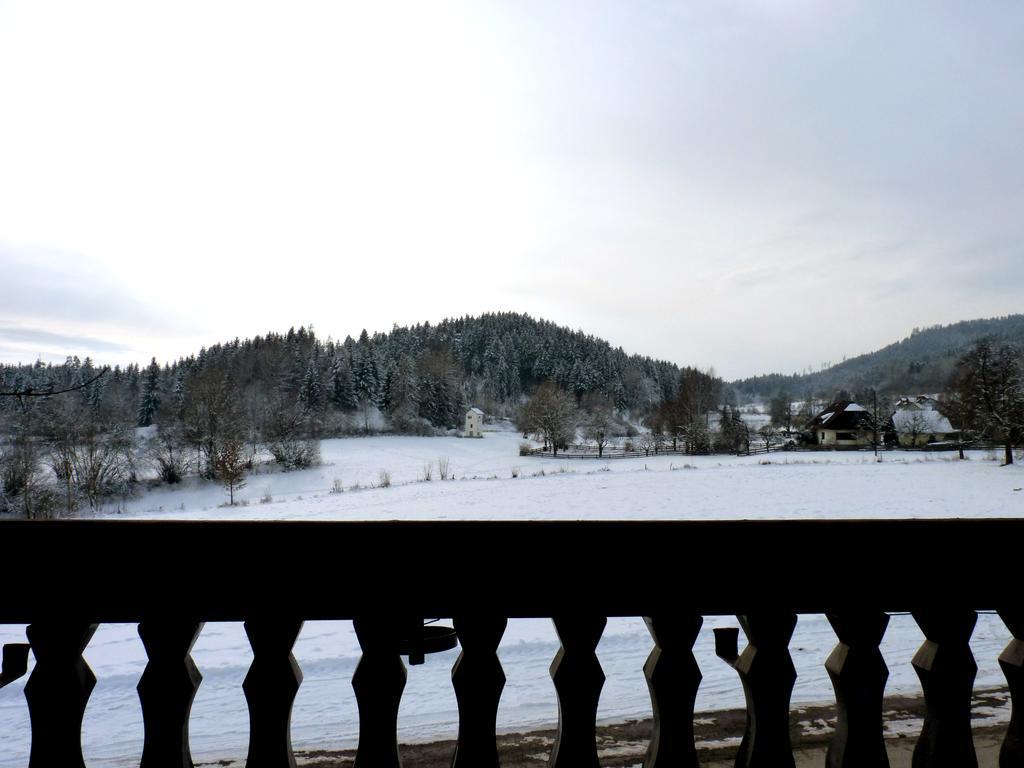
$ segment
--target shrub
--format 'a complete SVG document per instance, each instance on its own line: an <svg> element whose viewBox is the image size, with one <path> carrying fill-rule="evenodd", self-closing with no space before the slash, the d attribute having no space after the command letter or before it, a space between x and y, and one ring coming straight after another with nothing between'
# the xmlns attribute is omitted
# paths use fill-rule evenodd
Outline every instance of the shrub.
<svg viewBox="0 0 1024 768"><path fill-rule="evenodd" d="M188 457L188 451L181 437L176 431L169 429L162 429L146 443L145 450L160 480L168 484L175 484L179 482L193 469L191 461Z"/></svg>
<svg viewBox="0 0 1024 768"><path fill-rule="evenodd" d="M306 468L319 465L321 461L319 441L314 439L301 440L288 437L275 440L268 444L268 448L279 466L286 471Z"/></svg>

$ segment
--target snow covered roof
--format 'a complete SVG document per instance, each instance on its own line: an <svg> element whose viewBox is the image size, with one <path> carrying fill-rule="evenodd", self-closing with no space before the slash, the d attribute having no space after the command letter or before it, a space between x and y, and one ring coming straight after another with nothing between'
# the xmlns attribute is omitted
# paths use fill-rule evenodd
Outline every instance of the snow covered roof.
<svg viewBox="0 0 1024 768"><path fill-rule="evenodd" d="M469 409L469 413L474 413L483 416L484 414L482 410L476 407L473 407Z"/></svg>
<svg viewBox="0 0 1024 768"><path fill-rule="evenodd" d="M915 397L903 397L898 400L896 404L896 409L909 409L913 410L930 409L936 409L938 406L938 397L930 395L919 395Z"/></svg>
<svg viewBox="0 0 1024 768"><path fill-rule="evenodd" d="M856 403L841 401L832 405L814 418L808 426L809 429L826 426L831 430L847 430L870 429L870 416L865 408Z"/></svg>
<svg viewBox="0 0 1024 768"><path fill-rule="evenodd" d="M892 415L893 425L897 432L925 434L948 434L956 431L947 418L936 410L928 409L917 410L913 409L899 409Z"/></svg>

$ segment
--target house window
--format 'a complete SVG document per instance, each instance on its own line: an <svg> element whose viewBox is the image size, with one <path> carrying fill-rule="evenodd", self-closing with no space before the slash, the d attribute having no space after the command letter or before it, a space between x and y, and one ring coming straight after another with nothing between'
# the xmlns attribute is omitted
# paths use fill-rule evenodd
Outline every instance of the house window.
<svg viewBox="0 0 1024 768"><path fill-rule="evenodd" d="M843 432L837 433L836 440L842 440L853 441L857 439L856 433Z"/></svg>

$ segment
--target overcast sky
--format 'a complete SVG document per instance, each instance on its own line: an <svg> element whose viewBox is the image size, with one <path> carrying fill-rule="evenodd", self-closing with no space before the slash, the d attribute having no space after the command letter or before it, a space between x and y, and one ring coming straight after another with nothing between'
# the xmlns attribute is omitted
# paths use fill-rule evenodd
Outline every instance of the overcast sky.
<svg viewBox="0 0 1024 768"><path fill-rule="evenodd" d="M213 342L311 323L324 338L484 311L519 310L598 335L627 350L714 369L729 378L776 370L790 372L878 348L924 325L1024 311L1024 4L1013 2L768 2L365 2L0 2L0 360L62 359L67 352L117 362L171 359Z"/></svg>

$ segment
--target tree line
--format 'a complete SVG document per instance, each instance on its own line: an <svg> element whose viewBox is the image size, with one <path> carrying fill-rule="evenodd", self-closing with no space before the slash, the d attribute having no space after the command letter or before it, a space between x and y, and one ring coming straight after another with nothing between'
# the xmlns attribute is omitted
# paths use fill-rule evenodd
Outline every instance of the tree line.
<svg viewBox="0 0 1024 768"><path fill-rule="evenodd" d="M664 444L691 454L744 451L757 439L767 446L780 438L802 443L813 442L805 427L818 413L840 402L858 402L864 409L863 423L872 430L872 445L880 445L896 436L892 418L898 399L881 387L860 381L857 389L839 389L826 396L798 398L786 388L776 389L766 403L769 420L755 431L742 418L735 391L712 372L686 367L679 371L673 393L649 410L642 421L646 431L641 434L619 416L606 400L591 398L582 410L568 393L552 382L542 385L520 411L517 424L524 435L532 435L555 453L580 436L602 454L610 442L625 438L641 450L657 452ZM1013 448L1024 442L1024 355L1016 345L991 338L982 338L956 360L939 395L938 408L962 434L961 444L979 441L1001 445L1006 465L1014 462ZM912 415L903 428L911 431L911 444L916 444L917 431L926 432L930 423L922 414Z"/></svg>
<svg viewBox="0 0 1024 768"><path fill-rule="evenodd" d="M757 399L766 400L779 390L786 390L804 400L813 399L827 403L832 394L842 389L852 392L861 392L873 389L888 397L911 392L938 392L946 390L957 368L958 361L980 341L986 339L995 344L1024 344L1024 314L989 318L914 329L909 336L874 352L836 361L823 361L819 369L790 374L772 373L736 381L731 384L741 401Z"/></svg>
<svg viewBox="0 0 1024 768"><path fill-rule="evenodd" d="M336 341L318 339L312 329L301 328L215 345L172 363L101 370L91 359L0 367L0 425L0 511L38 518L88 505L95 508L113 496L126 495L144 478L175 484L190 473L223 483L231 501L260 454L269 454L283 470L317 464L320 438L386 429L406 434L436 434L459 427L467 407L478 405L493 416L514 417L520 429L558 450L581 434L602 452L612 439L631 437L653 451L666 442L692 453L741 450L754 439L740 415L735 390L713 373L625 353L594 337L524 315L507 313L418 325ZM947 383L942 409L965 434L1004 444L1007 464L1024 436L1024 372L1016 346L985 338L958 359ZM766 443L781 429L792 435L832 400L855 400L874 407L876 420L892 406L888 395L862 382L856 391L839 390L827 398L794 398L787 389L777 389L769 400L770 423L760 436Z"/></svg>
<svg viewBox="0 0 1024 768"><path fill-rule="evenodd" d="M475 404L495 416L514 416L527 396L545 381L567 393L579 408L644 413L675 394L677 365L631 354L592 336L516 313L497 313L394 328L389 332L322 340L311 329L302 328L214 345L171 363L115 367L102 377L94 360L71 357L61 364L0 366L0 390L11 392L75 389L59 397L0 398L0 509L37 517L52 509L98 504L110 496L125 492L150 473L171 484L191 473L224 482L231 496L262 449L286 470L317 463L319 438L386 430L409 434L433 434L459 428L467 408Z"/></svg>
<svg viewBox="0 0 1024 768"><path fill-rule="evenodd" d="M585 399L580 408L572 396L553 382L542 384L520 410L516 424L525 436L532 435L555 454L579 436L596 448L600 457L609 445L624 438L636 449L655 454L667 445L690 454L706 454L716 451L738 451L749 445L750 435L730 390L714 372L686 366L679 371L671 394L649 409L641 421L646 430L640 432L618 412L607 398L592 396Z"/></svg>
<svg viewBox="0 0 1024 768"><path fill-rule="evenodd" d="M1024 442L1024 354L1019 346L998 337L982 337L954 360L939 391L938 408L962 434L962 443L979 441L1001 445L1005 464L1013 464L1013 449ZM829 397L807 395L803 401L790 389L782 387L775 390L768 403L772 429L799 430L818 412L840 401L857 402L865 407L876 432L892 431L891 417L896 406L895 392L883 381L876 386L859 378L856 388L835 390ZM924 420L915 425L912 418L907 429L927 431ZM920 394L911 389L898 392L904 395Z"/></svg>

